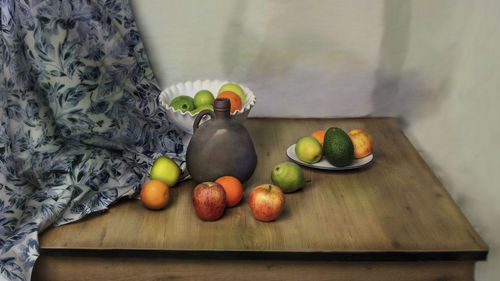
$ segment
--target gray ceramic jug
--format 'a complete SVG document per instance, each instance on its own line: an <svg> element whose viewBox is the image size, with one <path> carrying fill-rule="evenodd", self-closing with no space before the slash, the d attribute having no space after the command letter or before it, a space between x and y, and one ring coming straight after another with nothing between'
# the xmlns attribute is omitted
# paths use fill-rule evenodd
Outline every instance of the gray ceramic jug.
<svg viewBox="0 0 500 281"><path fill-rule="evenodd" d="M230 103L229 99L221 98L214 101L214 111L208 110L201 111L195 119L193 126L193 135L188 146L186 158L188 172L196 182L214 181L221 176L233 176L239 179L243 184L253 173L257 163L257 157L251 137L245 127L240 123L230 118ZM199 124L205 115L210 115L211 119L201 124Z"/></svg>

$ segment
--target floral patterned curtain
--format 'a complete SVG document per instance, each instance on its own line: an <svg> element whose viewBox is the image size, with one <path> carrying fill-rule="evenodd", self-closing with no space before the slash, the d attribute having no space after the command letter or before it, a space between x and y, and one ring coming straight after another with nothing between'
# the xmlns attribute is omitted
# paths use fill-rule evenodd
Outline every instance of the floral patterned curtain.
<svg viewBox="0 0 500 281"><path fill-rule="evenodd" d="M1 27L0 40L0 208L0 280L29 280L33 266L39 254L38 233L50 226L57 226L75 221L91 213L103 210L120 198L135 196L147 177L152 161L161 154L174 158L183 167L185 148L182 143L182 135L170 124L157 100L160 91L152 73L128 0L0 0Z"/></svg>

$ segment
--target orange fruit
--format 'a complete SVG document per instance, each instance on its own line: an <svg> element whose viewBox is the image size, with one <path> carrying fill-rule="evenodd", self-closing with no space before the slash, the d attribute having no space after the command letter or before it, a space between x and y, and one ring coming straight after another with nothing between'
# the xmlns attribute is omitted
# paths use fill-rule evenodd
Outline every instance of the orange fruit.
<svg viewBox="0 0 500 281"><path fill-rule="evenodd" d="M318 140L322 147L323 147L324 140L326 132L327 131L321 130L317 130L319 131L315 131L311 136L317 140Z"/></svg>
<svg viewBox="0 0 500 281"><path fill-rule="evenodd" d="M232 207L237 205L241 200L243 196L243 186L241 182L236 178L231 176L224 176L217 179L216 182L220 184L224 188L226 195L226 202L228 207Z"/></svg>
<svg viewBox="0 0 500 281"><path fill-rule="evenodd" d="M242 108L242 102L240 97L235 93L231 91L225 91L218 94L217 98L228 98L230 101L231 106L230 111L232 113L237 110L241 110Z"/></svg>
<svg viewBox="0 0 500 281"><path fill-rule="evenodd" d="M140 194L142 203L149 209L158 210L164 208L168 204L170 195L169 189L168 185L163 182L159 180L151 180L143 186Z"/></svg>

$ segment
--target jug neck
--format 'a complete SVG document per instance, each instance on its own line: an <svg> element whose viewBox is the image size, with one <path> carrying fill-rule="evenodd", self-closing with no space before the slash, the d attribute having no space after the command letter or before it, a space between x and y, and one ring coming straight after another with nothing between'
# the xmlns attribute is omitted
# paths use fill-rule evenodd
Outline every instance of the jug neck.
<svg viewBox="0 0 500 281"><path fill-rule="evenodd" d="M214 102L214 112L217 120L218 119L230 119L230 100L226 98L217 98Z"/></svg>

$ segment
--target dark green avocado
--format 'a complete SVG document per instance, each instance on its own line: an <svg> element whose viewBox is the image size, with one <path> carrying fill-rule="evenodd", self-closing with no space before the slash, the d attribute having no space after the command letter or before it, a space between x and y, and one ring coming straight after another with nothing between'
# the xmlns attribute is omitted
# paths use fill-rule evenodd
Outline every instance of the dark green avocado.
<svg viewBox="0 0 500 281"><path fill-rule="evenodd" d="M349 165L353 160L354 148L351 140L347 133L345 133L342 129L335 127L330 127L326 132L324 142L324 151L325 157L329 163L337 167L341 167Z"/></svg>

